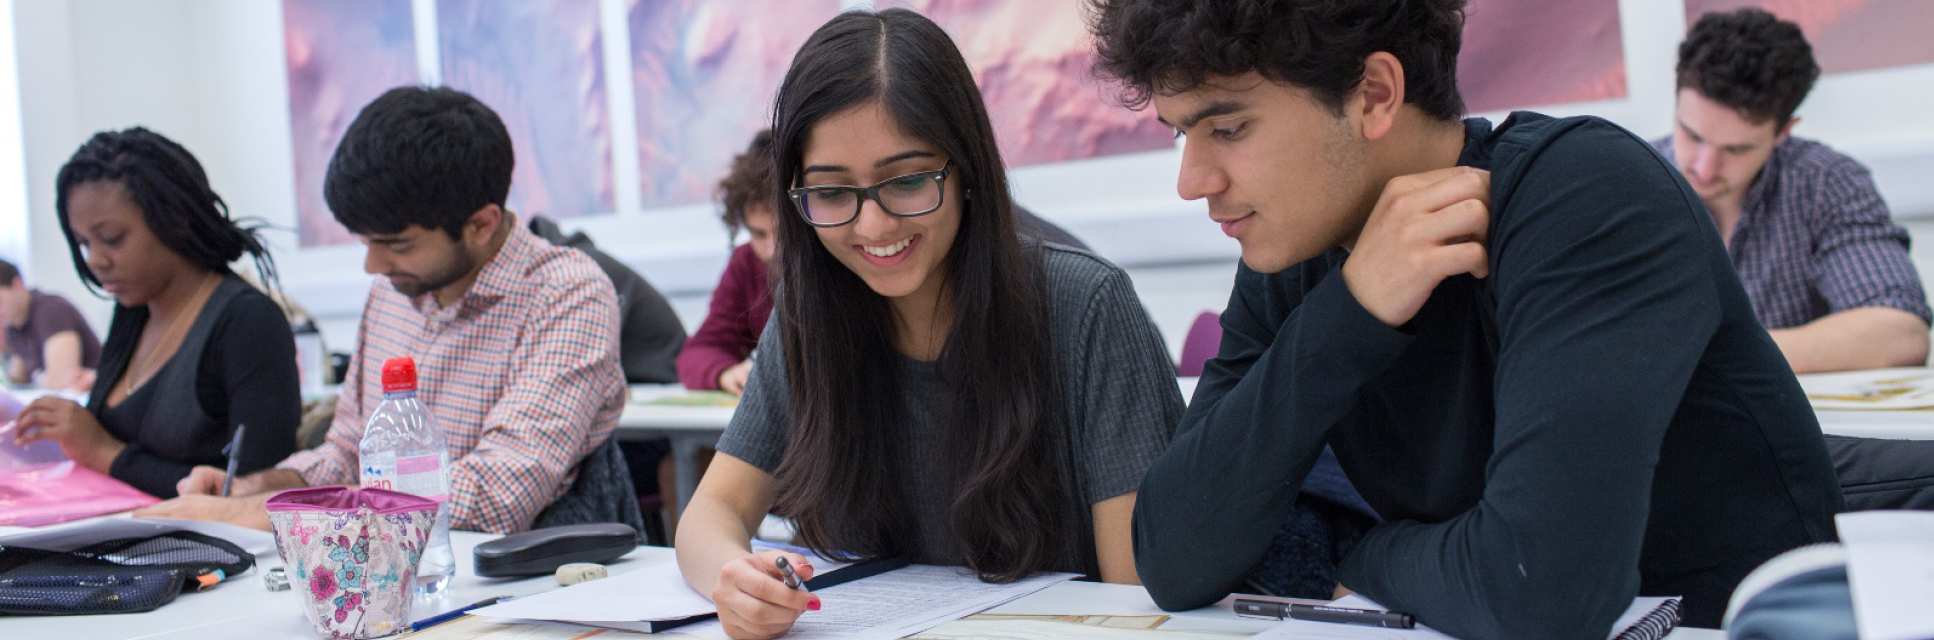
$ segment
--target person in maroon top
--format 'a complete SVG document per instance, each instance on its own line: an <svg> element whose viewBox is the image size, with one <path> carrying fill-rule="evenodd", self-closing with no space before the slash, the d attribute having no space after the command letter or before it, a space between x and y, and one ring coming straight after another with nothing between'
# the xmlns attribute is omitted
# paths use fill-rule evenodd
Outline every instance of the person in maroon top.
<svg viewBox="0 0 1934 640"><path fill-rule="evenodd" d="M746 150L734 158L730 172L719 184L718 193L724 207L722 217L733 239L743 227L751 241L735 248L713 293L707 317L676 359L679 378L687 388L698 390L721 390L737 395L743 391L752 363L749 358L772 311L770 268L776 258L774 199L770 164L771 130L758 132Z"/></svg>

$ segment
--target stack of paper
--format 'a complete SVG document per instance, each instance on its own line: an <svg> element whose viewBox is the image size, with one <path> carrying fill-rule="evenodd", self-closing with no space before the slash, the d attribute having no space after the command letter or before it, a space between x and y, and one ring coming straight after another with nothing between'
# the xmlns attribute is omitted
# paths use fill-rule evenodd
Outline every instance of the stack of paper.
<svg viewBox="0 0 1934 640"><path fill-rule="evenodd" d="M916 634L943 623L986 610L1076 577L1066 573L1041 574L1008 584L985 583L963 568L925 565L913 565L862 580L829 588L816 593L824 603L821 611L804 613L788 634L787 638L842 638L888 640Z"/></svg>
<svg viewBox="0 0 1934 640"><path fill-rule="evenodd" d="M668 557L658 562L606 578L583 583L474 610L472 615L502 620L532 620L565 622L648 633L667 628L667 624L716 613L712 603L688 587L673 559Z"/></svg>
<svg viewBox="0 0 1934 640"><path fill-rule="evenodd" d="M1009 584L987 584L960 568L914 565L814 592L824 604L821 611L804 613L787 636L791 638L900 638L1032 593L1076 576L1072 574L1044 574ZM474 615L501 621L532 620L562 622L648 633L670 631L680 636L725 637L717 620L683 626L679 623L716 613L712 603L688 587L674 562L667 558L661 564L472 611Z"/></svg>
<svg viewBox="0 0 1934 640"><path fill-rule="evenodd" d="M1908 640L1934 637L1934 616L1927 615L1928 594L1934 593L1934 513L1914 511L1871 511L1837 515L1836 522L1848 559L1848 574L1856 623L1860 637L1872 640Z"/></svg>

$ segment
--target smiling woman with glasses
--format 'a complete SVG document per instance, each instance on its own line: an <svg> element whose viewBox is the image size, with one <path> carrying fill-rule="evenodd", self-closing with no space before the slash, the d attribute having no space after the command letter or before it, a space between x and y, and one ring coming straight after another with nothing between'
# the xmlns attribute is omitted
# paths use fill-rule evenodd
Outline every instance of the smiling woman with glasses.
<svg viewBox="0 0 1934 640"><path fill-rule="evenodd" d="M783 557L809 579L813 570L799 554L749 551L750 536L767 511L783 512L798 524L795 541L831 558L890 558L964 567L987 581L1011 581L1039 571L1072 571L1123 584L1137 582L1129 525L1141 474L1167 444L1183 407L1167 350L1121 269L1085 251L1023 239L985 107L962 56L941 29L914 12L845 13L820 28L799 51L778 93L774 124L774 164L781 247L775 321L768 323L742 400L678 529L678 559L689 584L712 598L733 637L771 637L785 633L802 612L820 606L809 593L787 589L775 561Z"/></svg>
<svg viewBox="0 0 1934 640"><path fill-rule="evenodd" d="M944 204L944 183L949 169L944 165L940 170L918 172L888 179L869 187L823 185L790 189L789 194L797 210L809 224L818 227L835 227L849 223L858 218L863 203L869 200L876 202L885 213L901 217L916 217L935 212Z"/></svg>

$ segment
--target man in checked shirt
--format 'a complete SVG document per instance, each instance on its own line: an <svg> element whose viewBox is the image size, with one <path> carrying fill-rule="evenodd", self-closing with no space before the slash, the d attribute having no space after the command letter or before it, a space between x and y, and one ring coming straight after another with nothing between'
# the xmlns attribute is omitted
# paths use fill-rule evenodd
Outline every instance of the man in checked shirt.
<svg viewBox="0 0 1934 640"><path fill-rule="evenodd" d="M1790 135L1800 118L1793 115L1821 72L1799 27L1757 8L1702 15L1678 49L1675 134L1653 143L1682 173L1709 210L1757 315L1797 373L1923 365L1928 358L1930 310L1910 256L1908 231L1893 223L1866 167L1818 142Z"/></svg>
<svg viewBox="0 0 1934 640"><path fill-rule="evenodd" d="M535 237L505 206L513 168L512 142L498 116L471 96L445 88L404 87L391 90L362 110L345 134L330 163L323 191L335 218L366 244L365 271L376 276L365 303L355 354L325 443L294 454L272 469L235 480L232 498L219 497L222 470L200 466L179 484L182 496L137 515L224 521L268 529L264 501L275 491L302 486L358 483L358 450L367 417L381 400L381 364L390 357L414 356L419 372L419 397L434 414L451 450L451 526L458 529L505 533L530 529L540 513L569 489L585 457L609 438L623 406L626 389L619 363L619 313L612 284L589 256Z"/></svg>

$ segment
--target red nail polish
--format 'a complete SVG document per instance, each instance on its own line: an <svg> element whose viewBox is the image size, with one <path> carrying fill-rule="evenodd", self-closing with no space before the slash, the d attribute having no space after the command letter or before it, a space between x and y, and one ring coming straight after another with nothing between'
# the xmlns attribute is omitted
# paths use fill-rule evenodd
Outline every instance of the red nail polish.
<svg viewBox="0 0 1934 640"><path fill-rule="evenodd" d="M808 610L813 611L817 611L821 610L822 603L816 596L808 602Z"/></svg>

